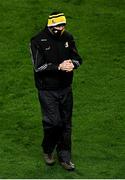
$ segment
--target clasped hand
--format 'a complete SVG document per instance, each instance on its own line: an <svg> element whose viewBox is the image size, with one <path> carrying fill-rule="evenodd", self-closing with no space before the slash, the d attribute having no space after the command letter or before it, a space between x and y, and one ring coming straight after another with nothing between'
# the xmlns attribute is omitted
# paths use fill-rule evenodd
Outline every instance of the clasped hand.
<svg viewBox="0 0 125 180"><path fill-rule="evenodd" d="M68 72L73 71L74 66L71 60L69 59L70 60L66 60L62 62L59 66L59 68L60 70Z"/></svg>

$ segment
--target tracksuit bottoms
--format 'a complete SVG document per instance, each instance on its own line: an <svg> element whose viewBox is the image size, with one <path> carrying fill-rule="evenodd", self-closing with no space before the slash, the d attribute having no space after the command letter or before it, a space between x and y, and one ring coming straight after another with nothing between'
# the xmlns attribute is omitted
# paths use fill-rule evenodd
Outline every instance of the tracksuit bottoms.
<svg viewBox="0 0 125 180"><path fill-rule="evenodd" d="M72 115L73 101L72 88L71 86L64 89L54 90L40 90L38 91L38 95L40 103L43 116L43 125L44 135L42 145L44 153L50 154L51 153L56 149L59 160L60 161L62 161L69 162L71 158L71 125L72 127L71 120Z"/></svg>

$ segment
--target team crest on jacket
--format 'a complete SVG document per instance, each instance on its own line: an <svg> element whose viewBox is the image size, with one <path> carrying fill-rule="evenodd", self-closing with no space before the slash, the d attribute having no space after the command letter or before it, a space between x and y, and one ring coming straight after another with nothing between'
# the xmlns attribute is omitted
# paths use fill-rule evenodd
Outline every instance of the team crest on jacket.
<svg viewBox="0 0 125 180"><path fill-rule="evenodd" d="M65 48L68 48L69 46L68 42L65 43Z"/></svg>

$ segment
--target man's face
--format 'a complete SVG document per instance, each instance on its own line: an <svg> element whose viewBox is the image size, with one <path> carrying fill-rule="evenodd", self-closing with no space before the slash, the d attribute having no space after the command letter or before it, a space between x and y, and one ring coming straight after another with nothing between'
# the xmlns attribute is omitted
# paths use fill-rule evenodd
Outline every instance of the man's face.
<svg viewBox="0 0 125 180"><path fill-rule="evenodd" d="M65 26L63 25L59 25L54 27L51 29L51 30L56 37L60 37L62 34L65 28Z"/></svg>
<svg viewBox="0 0 125 180"><path fill-rule="evenodd" d="M60 31L64 30L65 26L63 25L58 26L54 27L55 30L60 30Z"/></svg>

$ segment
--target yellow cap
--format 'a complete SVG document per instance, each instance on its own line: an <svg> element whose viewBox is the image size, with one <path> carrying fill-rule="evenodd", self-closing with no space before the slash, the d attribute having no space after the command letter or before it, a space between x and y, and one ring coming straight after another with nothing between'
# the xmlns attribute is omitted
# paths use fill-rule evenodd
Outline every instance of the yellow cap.
<svg viewBox="0 0 125 180"><path fill-rule="evenodd" d="M62 24L66 24L66 18L64 14L65 13L61 13L54 15L50 15L48 19L48 24L47 25L48 27L52 27Z"/></svg>

